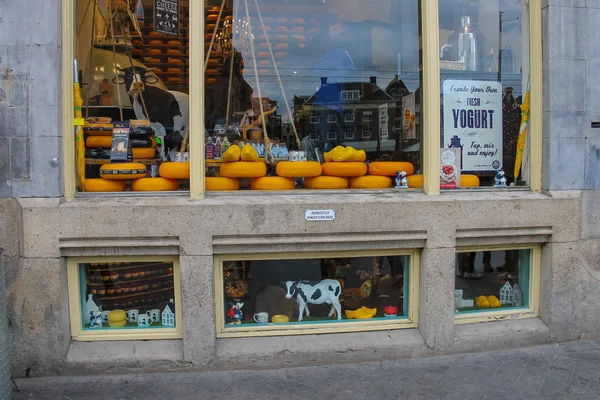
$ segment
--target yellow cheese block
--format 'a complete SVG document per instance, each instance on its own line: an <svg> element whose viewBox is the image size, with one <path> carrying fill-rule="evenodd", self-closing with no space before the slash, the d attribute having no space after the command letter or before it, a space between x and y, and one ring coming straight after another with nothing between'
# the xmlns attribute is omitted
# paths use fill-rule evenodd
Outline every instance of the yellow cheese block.
<svg viewBox="0 0 600 400"><path fill-rule="evenodd" d="M118 321L126 320L126 312L123 310L114 310L109 312L108 317L109 322L120 322Z"/></svg>
<svg viewBox="0 0 600 400"><path fill-rule="evenodd" d="M257 178L262 177L266 175L267 169L265 164L261 162L256 162L241 161L237 162L233 162L225 163L220 167L220 175L225 177L234 178Z"/></svg>
<svg viewBox="0 0 600 400"><path fill-rule="evenodd" d="M85 192L121 192L125 191L126 186L125 181L112 180L100 179L95 179L87 178L84 184L84 188Z"/></svg>
<svg viewBox="0 0 600 400"><path fill-rule="evenodd" d="M115 322L109 321L109 327L119 328L120 327L125 327L127 324L127 319Z"/></svg>
<svg viewBox="0 0 600 400"><path fill-rule="evenodd" d="M101 136L88 136L85 142L87 148L111 148L112 144L112 136L105 135ZM111 134L112 135L112 131Z"/></svg>
<svg viewBox="0 0 600 400"><path fill-rule="evenodd" d="M276 171L278 176L285 177L315 177L320 176L322 172L322 168L320 163L315 161L302 161L298 162L282 161L277 164Z"/></svg>
<svg viewBox="0 0 600 400"><path fill-rule="evenodd" d="M423 179L424 179L422 174L413 174L415 175L408 176L407 179L409 188L422 188L423 186Z"/></svg>
<svg viewBox="0 0 600 400"><path fill-rule="evenodd" d="M239 180L234 178L218 177L206 177L205 182L206 190L211 191L224 191L239 190L240 185Z"/></svg>
<svg viewBox="0 0 600 400"><path fill-rule="evenodd" d="M393 183L392 178L384 176L360 176L362 177L351 178L349 182L350 188L363 189L374 189L391 188Z"/></svg>
<svg viewBox="0 0 600 400"><path fill-rule="evenodd" d="M223 154L223 161L227 163L228 162L236 162L240 161L241 157L241 151L240 147L236 144L232 145L231 145L229 149Z"/></svg>
<svg viewBox="0 0 600 400"><path fill-rule="evenodd" d="M466 175L461 174L460 179L460 186L463 187L478 187L480 186L480 182L479 178L475 175L471 175L465 174Z"/></svg>
<svg viewBox="0 0 600 400"><path fill-rule="evenodd" d="M408 176L414 174L414 167L411 163L407 162L390 162L381 161L377 162L374 162L369 165L369 175L386 176L396 176L398 171L402 171L406 172Z"/></svg>
<svg viewBox="0 0 600 400"><path fill-rule="evenodd" d="M143 178L146 174L146 165L139 163L115 163L113 164L106 164L101 166L100 170L100 174L101 178L105 179L114 180L122 180Z"/></svg>
<svg viewBox="0 0 600 400"><path fill-rule="evenodd" d="M362 176L366 174L368 169L366 164L361 162L331 162L322 164L323 174L327 176L346 177L357 177Z"/></svg>
<svg viewBox="0 0 600 400"><path fill-rule="evenodd" d="M132 156L134 160L141 159L152 159L156 156L155 150L152 146L151 148L132 148Z"/></svg>
<svg viewBox="0 0 600 400"><path fill-rule="evenodd" d="M271 190L291 190L295 189L295 183L294 179L290 178L278 177L264 177L260 178L252 179L250 186L251 190L260 190L264 191Z"/></svg>
<svg viewBox="0 0 600 400"><path fill-rule="evenodd" d="M306 178L305 180L304 187L307 189L344 189L348 188L349 183L347 178L343 177L323 176L319 176L312 178Z"/></svg>
<svg viewBox="0 0 600 400"><path fill-rule="evenodd" d="M166 162L161 164L159 168L159 175L164 178L177 179L190 179L190 162Z"/></svg>
<svg viewBox="0 0 600 400"><path fill-rule="evenodd" d="M156 178L143 178L134 180L132 184L132 191L174 191L178 190L179 184L178 180L158 177Z"/></svg>

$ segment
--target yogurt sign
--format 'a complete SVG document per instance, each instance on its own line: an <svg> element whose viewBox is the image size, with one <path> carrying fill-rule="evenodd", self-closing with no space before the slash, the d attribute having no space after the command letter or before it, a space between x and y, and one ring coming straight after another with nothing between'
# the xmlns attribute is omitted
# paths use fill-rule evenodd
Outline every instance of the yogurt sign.
<svg viewBox="0 0 600 400"><path fill-rule="evenodd" d="M461 171L494 171L502 169L503 152L502 133L502 86L500 82L445 80L443 84L443 105L444 147L461 148L462 152Z"/></svg>

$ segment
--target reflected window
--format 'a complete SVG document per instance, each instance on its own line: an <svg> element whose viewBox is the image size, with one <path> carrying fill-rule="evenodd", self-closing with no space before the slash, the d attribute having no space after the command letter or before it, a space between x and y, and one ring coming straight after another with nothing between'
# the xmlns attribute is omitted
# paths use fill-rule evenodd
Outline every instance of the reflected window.
<svg viewBox="0 0 600 400"><path fill-rule="evenodd" d="M353 140L354 138L354 131L351 129L347 129L345 132L344 136L345 140Z"/></svg>
<svg viewBox="0 0 600 400"><path fill-rule="evenodd" d="M310 119L310 123L313 124L319 124L320 122L320 117L318 116L311 116Z"/></svg>
<svg viewBox="0 0 600 400"><path fill-rule="evenodd" d="M337 115L333 114L329 114L328 117L328 123L333 124L331 123L336 123L337 121Z"/></svg>
<svg viewBox="0 0 600 400"><path fill-rule="evenodd" d="M362 133L362 138L365 139L370 139L371 137L371 131L369 130L363 130Z"/></svg>
<svg viewBox="0 0 600 400"><path fill-rule="evenodd" d="M346 113L345 116L345 121L346 123L350 123L354 122L355 118L353 113Z"/></svg>

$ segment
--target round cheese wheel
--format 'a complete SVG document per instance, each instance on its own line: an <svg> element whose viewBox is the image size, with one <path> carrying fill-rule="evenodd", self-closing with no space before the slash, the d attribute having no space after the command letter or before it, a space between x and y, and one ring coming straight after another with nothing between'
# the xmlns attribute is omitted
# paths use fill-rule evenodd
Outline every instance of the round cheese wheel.
<svg viewBox="0 0 600 400"><path fill-rule="evenodd" d="M126 326L128 321L126 319L116 322L108 321L109 327L117 328L124 327Z"/></svg>
<svg viewBox="0 0 600 400"><path fill-rule="evenodd" d="M270 57L270 53L268 52L258 52L257 55L257 57L262 58L266 57Z"/></svg>
<svg viewBox="0 0 600 400"><path fill-rule="evenodd" d="M306 39L307 38L303 35L294 35L293 38L298 41L305 41Z"/></svg>
<svg viewBox="0 0 600 400"><path fill-rule="evenodd" d="M211 43L210 42L206 42L205 45L205 49L208 49L211 45ZM213 50L214 48L214 43L213 45Z"/></svg>
<svg viewBox="0 0 600 400"><path fill-rule="evenodd" d="M294 23L305 23L305 20L302 18L296 18L291 21Z"/></svg>
<svg viewBox="0 0 600 400"><path fill-rule="evenodd" d="M320 176L312 178L306 178L303 186L307 189L344 189L348 188L349 183L347 178L340 177L326 176Z"/></svg>
<svg viewBox="0 0 600 400"><path fill-rule="evenodd" d="M274 57L277 58L282 58L287 56L287 52L278 52L274 54Z"/></svg>
<svg viewBox="0 0 600 400"><path fill-rule="evenodd" d="M278 26L274 29L277 31L288 31L288 28L285 26Z"/></svg>
<svg viewBox="0 0 600 400"><path fill-rule="evenodd" d="M259 65L269 65L270 63L270 61L268 60L261 60L263 61L259 61Z"/></svg>
<svg viewBox="0 0 600 400"><path fill-rule="evenodd" d="M268 38L270 40L272 40L272 36L270 35L261 34L259 37L259 40L266 40Z"/></svg>
<svg viewBox="0 0 600 400"><path fill-rule="evenodd" d="M208 61L208 65L211 66L216 66L220 65L219 61L215 59L209 59Z"/></svg>
<svg viewBox="0 0 600 400"><path fill-rule="evenodd" d="M86 178L84 184L85 192L121 192L125 191L126 186L125 181L121 181L101 179L94 179Z"/></svg>
<svg viewBox="0 0 600 400"><path fill-rule="evenodd" d="M232 17L233 16L229 15L225 17L224 20L227 21L232 21Z"/></svg>
<svg viewBox="0 0 600 400"><path fill-rule="evenodd" d="M207 16L207 20L214 21L216 21L218 18L218 14L210 14Z"/></svg>
<svg viewBox="0 0 600 400"><path fill-rule="evenodd" d="M149 33L149 36L154 37L162 37L163 35L164 34L157 32L153 31Z"/></svg>
<svg viewBox="0 0 600 400"><path fill-rule="evenodd" d="M162 61L160 59L156 58L152 58L145 62L147 63L150 64L152 64L161 63Z"/></svg>
<svg viewBox="0 0 600 400"><path fill-rule="evenodd" d="M480 182L479 178L475 175L461 174L460 177L460 186L463 187L478 187L480 186Z"/></svg>
<svg viewBox="0 0 600 400"><path fill-rule="evenodd" d="M361 162L330 162L322 164L323 174L327 176L348 177L357 177L362 176L366 174L368 169L366 164Z"/></svg>
<svg viewBox="0 0 600 400"><path fill-rule="evenodd" d="M305 30L304 27L298 26L295 27L291 29L294 31L299 32L303 32Z"/></svg>
<svg viewBox="0 0 600 400"><path fill-rule="evenodd" d="M180 55L182 54L180 50L174 49L168 49L166 53L168 55Z"/></svg>
<svg viewBox="0 0 600 400"><path fill-rule="evenodd" d="M151 45L161 45L163 44L162 40L150 40L148 44ZM143 42L142 43L143 45Z"/></svg>
<svg viewBox="0 0 600 400"><path fill-rule="evenodd" d="M214 6L208 11L213 12L218 12L220 11L220 7L218 6Z"/></svg>
<svg viewBox="0 0 600 400"><path fill-rule="evenodd" d="M124 320L126 320L126 312L123 310L113 310L108 313L108 318L109 322L118 322Z"/></svg>
<svg viewBox="0 0 600 400"><path fill-rule="evenodd" d="M184 82L183 78L177 77L168 77L167 80L168 83L182 83Z"/></svg>
<svg viewBox="0 0 600 400"><path fill-rule="evenodd" d="M132 43L134 46L143 46L145 41L137 39L139 40L133 40Z"/></svg>
<svg viewBox="0 0 600 400"><path fill-rule="evenodd" d="M132 148L132 155L134 160L141 159L154 159L156 155L155 150L152 146L151 148Z"/></svg>
<svg viewBox="0 0 600 400"><path fill-rule="evenodd" d="M88 135L89 136L107 136L111 138L112 141L112 130L110 131L105 131L101 130L97 131L91 130L84 133Z"/></svg>
<svg viewBox="0 0 600 400"><path fill-rule="evenodd" d="M258 74L262 75L266 75L270 74L270 71L265 69L260 69L262 70L258 70Z"/></svg>
<svg viewBox="0 0 600 400"><path fill-rule="evenodd" d="M138 48L139 49L134 49L133 52L133 54L143 54L143 50Z"/></svg>
<svg viewBox="0 0 600 400"><path fill-rule="evenodd" d="M218 177L206 177L205 180L205 186L206 190L213 191L224 191L239 190L240 185L239 180L234 178Z"/></svg>
<svg viewBox="0 0 600 400"><path fill-rule="evenodd" d="M409 188L422 188L423 186L423 175L421 174L413 174L415 175L407 176L407 179Z"/></svg>
<svg viewBox="0 0 600 400"><path fill-rule="evenodd" d="M159 49L149 49L148 52L148 54L153 55L161 55L162 53L163 52Z"/></svg>
<svg viewBox="0 0 600 400"><path fill-rule="evenodd" d="M380 161L376 162L372 162L369 166L369 175L386 176L396 176L398 171L402 171L406 172L408 176L414 174L414 167L411 163L407 162L391 162Z"/></svg>
<svg viewBox="0 0 600 400"><path fill-rule="evenodd" d="M132 182L132 191L177 191L179 184L177 180L158 177L156 178L145 178L137 179Z"/></svg>
<svg viewBox="0 0 600 400"><path fill-rule="evenodd" d="M322 168L320 163L315 161L306 161L298 162L282 161L277 164L276 171L278 176L283 177L315 177L320 176L322 172Z"/></svg>
<svg viewBox="0 0 600 400"><path fill-rule="evenodd" d="M288 19L284 17L277 17L275 21L279 23L288 23Z"/></svg>
<svg viewBox="0 0 600 400"><path fill-rule="evenodd" d="M205 39L207 40L211 40L213 36L213 33L208 33L206 34L205 35Z"/></svg>
<svg viewBox="0 0 600 400"><path fill-rule="evenodd" d="M205 75L218 75L219 73L220 72L216 69L208 69L205 71Z"/></svg>
<svg viewBox="0 0 600 400"><path fill-rule="evenodd" d="M274 45L275 49L288 49L288 44L286 43L278 43Z"/></svg>
<svg viewBox="0 0 600 400"><path fill-rule="evenodd" d="M167 73L182 73L182 69L180 68L167 68Z"/></svg>
<svg viewBox="0 0 600 400"><path fill-rule="evenodd" d="M261 162L255 162L239 161L237 162L232 162L223 164L220 168L220 175L224 177L235 178L255 178L262 177L266 175L266 165Z"/></svg>
<svg viewBox="0 0 600 400"><path fill-rule="evenodd" d="M184 62L180 59L169 58L168 61L169 64L181 64Z"/></svg>
<svg viewBox="0 0 600 400"><path fill-rule="evenodd" d="M207 78L205 81L206 85L212 85L216 83L217 81L217 79L215 78Z"/></svg>
<svg viewBox="0 0 600 400"><path fill-rule="evenodd" d="M176 179L190 179L190 162L165 162L160 165L159 169L159 173L161 177L165 178Z"/></svg>
<svg viewBox="0 0 600 400"><path fill-rule="evenodd" d="M178 40L171 40L169 41L168 41L167 45L172 46L182 46L182 42Z"/></svg>
<svg viewBox="0 0 600 400"><path fill-rule="evenodd" d="M100 169L100 174L101 178L105 179L114 180L122 180L143 178L146 174L146 165L139 163L112 163L102 165Z"/></svg>
<svg viewBox="0 0 600 400"><path fill-rule="evenodd" d="M261 48L269 48L269 44L265 42L261 42L263 43L260 43L258 47Z"/></svg>
<svg viewBox="0 0 600 400"><path fill-rule="evenodd" d="M263 27L264 31L271 31L271 27L268 25L266 25Z"/></svg>
<svg viewBox="0 0 600 400"><path fill-rule="evenodd" d="M287 40L288 38L288 36L286 35L278 34L280 35L276 35L275 39L278 40Z"/></svg>
<svg viewBox="0 0 600 400"><path fill-rule="evenodd" d="M85 142L87 148L111 148L112 144L112 136L104 135L100 136L88 136Z"/></svg>
<svg viewBox="0 0 600 400"><path fill-rule="evenodd" d="M205 26L205 30L212 31L216 28L216 24L208 24Z"/></svg>
<svg viewBox="0 0 600 400"><path fill-rule="evenodd" d="M306 45L304 43L300 43L299 42L298 47L303 48L305 48Z"/></svg>
<svg viewBox="0 0 600 400"><path fill-rule="evenodd" d="M360 176L362 177L351 178L349 182L350 188L365 189L370 189L391 188L393 184L392 178L385 176Z"/></svg>
<svg viewBox="0 0 600 400"><path fill-rule="evenodd" d="M295 182L293 178L275 177L270 176L260 178L252 179L250 186L251 190L291 190L295 189Z"/></svg>

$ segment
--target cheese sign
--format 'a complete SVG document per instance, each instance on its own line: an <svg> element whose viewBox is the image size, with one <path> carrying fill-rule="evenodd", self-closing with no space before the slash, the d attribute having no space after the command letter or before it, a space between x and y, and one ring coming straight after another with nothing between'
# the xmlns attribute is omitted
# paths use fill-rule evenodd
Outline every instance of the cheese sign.
<svg viewBox="0 0 600 400"><path fill-rule="evenodd" d="M308 221L330 221L335 220L335 211L333 210L307 210L305 213L305 219Z"/></svg>
<svg viewBox="0 0 600 400"><path fill-rule="evenodd" d="M179 8L180 10L179 0L154 0L154 31L168 35L179 36Z"/></svg>
<svg viewBox="0 0 600 400"><path fill-rule="evenodd" d="M502 169L503 151L502 86L500 82L457 80L445 80L443 84L443 147L452 148L460 148L462 157L461 171L496 171Z"/></svg>

